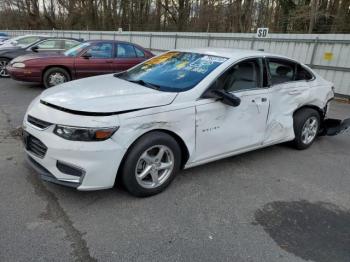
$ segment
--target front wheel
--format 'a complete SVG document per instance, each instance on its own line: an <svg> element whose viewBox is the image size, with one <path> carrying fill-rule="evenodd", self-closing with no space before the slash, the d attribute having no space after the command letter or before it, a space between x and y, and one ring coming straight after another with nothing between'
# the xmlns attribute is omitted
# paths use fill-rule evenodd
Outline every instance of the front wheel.
<svg viewBox="0 0 350 262"><path fill-rule="evenodd" d="M153 195L159 193L165 189L171 182L180 168L181 158L181 151L179 146L175 139L166 133L158 132L152 132L141 137L130 149L125 159L122 169L122 180L127 190L133 195L139 197L144 197Z"/></svg>
<svg viewBox="0 0 350 262"><path fill-rule="evenodd" d="M5 78L5 77L9 77L9 75L6 69L6 67L8 64L10 60L6 58L0 58L0 77Z"/></svg>
<svg viewBox="0 0 350 262"><path fill-rule="evenodd" d="M298 149L302 150L307 148L311 146L317 136L320 126L320 117L319 113L315 110L310 108L306 108L299 111L295 113L294 118L294 126L295 138L293 142L294 146Z"/></svg>
<svg viewBox="0 0 350 262"><path fill-rule="evenodd" d="M43 80L44 86L45 88L49 88L57 85L62 84L71 80L71 78L69 74L65 69L58 67L54 67L49 69L44 73Z"/></svg>

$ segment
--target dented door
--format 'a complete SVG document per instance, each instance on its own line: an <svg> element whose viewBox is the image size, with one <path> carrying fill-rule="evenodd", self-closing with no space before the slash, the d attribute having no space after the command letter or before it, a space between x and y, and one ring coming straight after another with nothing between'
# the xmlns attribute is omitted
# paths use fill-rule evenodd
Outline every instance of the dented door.
<svg viewBox="0 0 350 262"><path fill-rule="evenodd" d="M265 135L266 121L269 107L268 90L266 89L238 92L234 94L241 99L241 104L237 107L226 105L219 101L215 101L208 99L198 101L196 108L196 155L193 161L198 161L217 156L231 153L260 145Z"/></svg>
<svg viewBox="0 0 350 262"><path fill-rule="evenodd" d="M310 89L307 82L303 81L294 81L296 82L291 82L275 85L271 87L270 100L270 109L266 128L266 132L264 140L264 144L269 144L291 140L294 138L293 119L293 115L296 110L302 105L309 101Z"/></svg>

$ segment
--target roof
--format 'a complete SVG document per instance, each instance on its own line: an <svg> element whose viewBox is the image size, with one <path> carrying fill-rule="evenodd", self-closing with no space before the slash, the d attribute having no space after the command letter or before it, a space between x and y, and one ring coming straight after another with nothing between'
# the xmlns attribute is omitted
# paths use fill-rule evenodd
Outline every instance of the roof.
<svg viewBox="0 0 350 262"><path fill-rule="evenodd" d="M59 37L53 36L41 36L41 40L54 39L60 39L69 40L73 40L81 42L84 40L82 39L75 38L69 37L61 37L57 36Z"/></svg>
<svg viewBox="0 0 350 262"><path fill-rule="evenodd" d="M198 48L182 49L178 51L180 51L197 53L224 57L234 59L239 59L247 57L255 56L256 57L271 56L276 57L287 58L287 57L276 54L269 53L262 51L245 49L231 48L219 48L210 47L206 48Z"/></svg>

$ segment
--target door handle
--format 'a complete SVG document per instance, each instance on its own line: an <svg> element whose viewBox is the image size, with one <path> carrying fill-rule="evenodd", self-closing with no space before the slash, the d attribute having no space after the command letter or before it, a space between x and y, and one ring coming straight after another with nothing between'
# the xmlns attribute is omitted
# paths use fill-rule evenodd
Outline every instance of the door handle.
<svg viewBox="0 0 350 262"><path fill-rule="evenodd" d="M261 100L261 102L267 102L267 98L265 97L261 98L252 99L252 103L258 103L259 101L257 100Z"/></svg>
<svg viewBox="0 0 350 262"><path fill-rule="evenodd" d="M106 61L106 63L113 63L113 61Z"/></svg>

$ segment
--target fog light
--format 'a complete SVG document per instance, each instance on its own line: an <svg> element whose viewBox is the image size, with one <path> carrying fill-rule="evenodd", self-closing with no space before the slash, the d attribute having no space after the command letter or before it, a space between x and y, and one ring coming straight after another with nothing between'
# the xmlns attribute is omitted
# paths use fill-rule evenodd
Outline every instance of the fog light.
<svg viewBox="0 0 350 262"><path fill-rule="evenodd" d="M85 171L81 168L59 161L57 161L56 166L59 171L65 174L74 176L81 177L84 175Z"/></svg>

